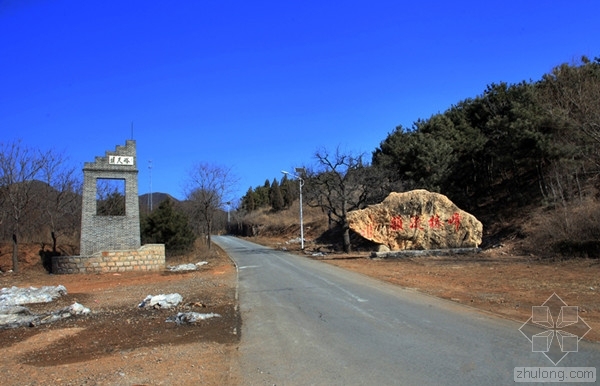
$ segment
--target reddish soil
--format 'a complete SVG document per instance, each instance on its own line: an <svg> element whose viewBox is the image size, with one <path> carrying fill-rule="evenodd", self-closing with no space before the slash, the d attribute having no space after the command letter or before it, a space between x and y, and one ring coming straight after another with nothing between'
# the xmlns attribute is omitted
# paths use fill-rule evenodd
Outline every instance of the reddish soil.
<svg viewBox="0 0 600 386"><path fill-rule="evenodd" d="M53 311L77 302L92 310L90 315L65 319L51 324L0 331L0 343L3 359L0 364L3 385L110 385L233 384L237 383L235 361L241 323L236 302L236 270L222 251L210 259L198 258L210 262L198 271L183 273L166 272L78 275L48 275L39 263L33 264L26 259L21 260L20 274L8 273L0 275L0 287L24 287L63 284L67 289L68 295L48 304L26 305L33 312ZM178 293L183 296L183 302L176 310L144 310L137 306L148 295ZM184 311L216 313L222 316L198 322L192 325L180 325L165 322L168 317Z"/></svg>
<svg viewBox="0 0 600 386"><path fill-rule="evenodd" d="M50 304L30 306L33 311L55 310L76 301L93 310L91 315L63 320L50 325L0 331L0 341L3 357L0 367L3 385L38 385L43 384L86 385L145 384L240 384L240 378L236 364L241 325L235 296L236 270L223 252L214 253L209 259L200 257L195 261L206 260L210 263L199 271L188 273L171 273L75 275L47 275L43 269L35 251L31 250L32 257L23 260L21 273L5 273L0 275L0 287L19 286L66 285L68 295ZM578 306L580 315L592 329L585 337L590 340L600 341L600 261L585 259L555 261L520 255L510 246L485 251L475 254L438 257L416 257L396 259L368 259L368 253L311 255L318 247L308 243L304 253L307 257L317 259L398 285L480 309L519 322L526 322L531 315L531 307L540 305L555 292L567 305ZM185 299L179 310L142 310L136 306L148 295L179 292ZM220 313L222 317L183 326L165 322L167 317L181 310ZM283 248L281 240L253 238L249 241ZM286 243L285 248L291 252L302 253L297 245ZM1 254L0 267L4 267L11 255Z"/></svg>

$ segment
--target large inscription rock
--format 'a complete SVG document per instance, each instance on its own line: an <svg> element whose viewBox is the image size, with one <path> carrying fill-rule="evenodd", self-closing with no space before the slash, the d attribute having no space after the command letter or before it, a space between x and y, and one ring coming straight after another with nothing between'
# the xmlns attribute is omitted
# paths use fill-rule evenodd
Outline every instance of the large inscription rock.
<svg viewBox="0 0 600 386"><path fill-rule="evenodd" d="M350 228L367 239L386 246L391 250L464 248L477 247L481 244L483 225L474 216L460 209L444 195L423 190L414 190L409 192L399 193L392 193L382 202L364 209L349 212L348 217Z"/></svg>

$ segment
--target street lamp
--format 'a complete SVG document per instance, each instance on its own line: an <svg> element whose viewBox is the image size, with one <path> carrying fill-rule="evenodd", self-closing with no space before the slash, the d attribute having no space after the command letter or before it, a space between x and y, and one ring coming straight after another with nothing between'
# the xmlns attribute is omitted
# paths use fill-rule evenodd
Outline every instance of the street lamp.
<svg viewBox="0 0 600 386"><path fill-rule="evenodd" d="M304 250L304 241L303 220L303 216L302 193L302 188L304 184L304 180L300 176L305 172L305 168L295 168L295 173L297 174L292 173L282 170L281 172L284 174L289 175L299 180L299 204L300 208L299 212L300 216L300 229L301 235L300 233L301 243L301 249Z"/></svg>
<svg viewBox="0 0 600 386"><path fill-rule="evenodd" d="M231 202L229 201L224 203L227 205L227 231L229 234L230 228L230 216Z"/></svg>

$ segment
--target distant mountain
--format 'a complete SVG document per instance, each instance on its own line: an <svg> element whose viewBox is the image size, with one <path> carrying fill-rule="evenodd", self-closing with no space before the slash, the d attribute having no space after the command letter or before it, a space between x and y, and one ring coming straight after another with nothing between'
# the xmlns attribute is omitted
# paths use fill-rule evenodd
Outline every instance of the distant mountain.
<svg viewBox="0 0 600 386"><path fill-rule="evenodd" d="M37 180L32 180L30 183L30 188L33 196L39 195L37 196L43 197L48 194L52 197L52 195L59 194L57 190L50 186L45 182ZM168 198L170 198L175 204L179 204L185 202L179 200L167 193L156 192L152 194L152 206L153 210L157 208L161 202ZM139 204L140 212L148 212L149 208L150 194L147 193L139 196ZM80 210L81 208L77 209Z"/></svg>
<svg viewBox="0 0 600 386"><path fill-rule="evenodd" d="M172 200L173 202L177 203L180 201L167 193L154 192L156 193L152 193L152 209L157 209L161 202L168 198ZM149 210L150 194L148 193L139 196L139 205L141 211Z"/></svg>

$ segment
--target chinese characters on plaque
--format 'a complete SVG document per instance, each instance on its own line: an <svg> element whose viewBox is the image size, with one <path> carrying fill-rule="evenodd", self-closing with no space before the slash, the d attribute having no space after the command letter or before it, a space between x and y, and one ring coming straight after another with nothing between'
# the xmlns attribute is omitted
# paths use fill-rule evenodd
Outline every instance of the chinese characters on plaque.
<svg viewBox="0 0 600 386"><path fill-rule="evenodd" d="M134 164L134 157L132 156L109 156L109 164L114 165L133 166Z"/></svg>

